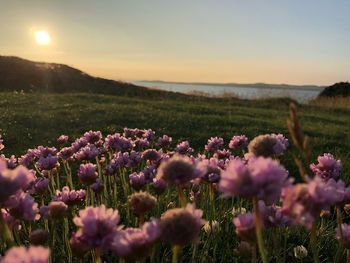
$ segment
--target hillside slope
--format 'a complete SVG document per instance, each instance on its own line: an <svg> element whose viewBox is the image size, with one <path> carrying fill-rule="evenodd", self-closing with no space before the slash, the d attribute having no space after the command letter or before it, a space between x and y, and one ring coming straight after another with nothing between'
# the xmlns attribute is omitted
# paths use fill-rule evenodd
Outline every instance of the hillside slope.
<svg viewBox="0 0 350 263"><path fill-rule="evenodd" d="M0 56L0 91L18 91L22 90L26 92L53 92L57 93L74 92L109 94L124 95L137 95L148 96L161 95L163 96L169 93L156 90L151 90L147 88L127 83L106 79L91 76L79 70L63 64L36 62L12 56Z"/></svg>

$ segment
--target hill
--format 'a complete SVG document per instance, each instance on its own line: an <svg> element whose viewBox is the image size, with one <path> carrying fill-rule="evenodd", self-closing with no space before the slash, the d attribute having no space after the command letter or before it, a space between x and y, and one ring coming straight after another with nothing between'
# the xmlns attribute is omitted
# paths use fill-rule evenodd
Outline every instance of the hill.
<svg viewBox="0 0 350 263"><path fill-rule="evenodd" d="M153 96L163 96L169 93L157 90L153 90L143 87L123 82L96 77L91 76L75 68L62 64L52 63L36 62L12 56L0 56L0 91L18 91L22 90L26 92L47 92L64 93L68 92L73 93L81 92L86 93L112 94L134 96L132 95Z"/></svg>
<svg viewBox="0 0 350 263"><path fill-rule="evenodd" d="M320 93L319 97L338 97L336 96L343 97L350 97L350 83L348 82L340 82L326 88Z"/></svg>

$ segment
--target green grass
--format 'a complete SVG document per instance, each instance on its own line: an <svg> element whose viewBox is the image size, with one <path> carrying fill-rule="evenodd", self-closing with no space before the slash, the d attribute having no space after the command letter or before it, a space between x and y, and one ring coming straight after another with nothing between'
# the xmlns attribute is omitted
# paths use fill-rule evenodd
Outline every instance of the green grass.
<svg viewBox="0 0 350 263"><path fill-rule="evenodd" d="M2 98L0 104L0 112L1 132L5 140L5 154L11 154L22 155L28 148L40 145L55 145L55 139L61 134L66 134L74 138L79 136L87 130L101 130L104 134L119 131L124 127L150 128L155 130L158 135L167 134L173 136L175 142L186 138L196 150L202 150L208 138L212 136L222 136L227 143L234 134L247 134L250 138L263 133L283 133L287 135L286 121L290 99L276 99L249 101L230 98L224 99L189 96L179 96L170 94L166 97L149 97L145 99L141 96L128 97L122 96L87 94L25 94L1 93ZM318 106L298 105L299 117L306 134L311 137L311 143L314 158L324 152L331 152L338 158L343 159L344 169L349 175L350 139L350 109ZM285 160L291 159L286 155Z"/></svg>

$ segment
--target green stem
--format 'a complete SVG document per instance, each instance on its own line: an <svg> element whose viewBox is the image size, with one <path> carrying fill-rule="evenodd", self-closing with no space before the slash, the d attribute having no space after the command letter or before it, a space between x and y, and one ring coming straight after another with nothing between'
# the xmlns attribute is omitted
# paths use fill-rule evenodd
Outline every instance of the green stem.
<svg viewBox="0 0 350 263"><path fill-rule="evenodd" d="M172 248L172 263L177 263L178 261L178 255L181 250L181 247L177 245L173 245Z"/></svg>
<svg viewBox="0 0 350 263"><path fill-rule="evenodd" d="M95 263L102 263L100 250L96 249L95 252Z"/></svg>
<svg viewBox="0 0 350 263"><path fill-rule="evenodd" d="M253 198L253 206L255 218L255 225L257 241L258 246L259 250L263 263L268 263L268 260L263 238L262 233L262 222L260 213L258 205L258 200L257 198Z"/></svg>
<svg viewBox="0 0 350 263"><path fill-rule="evenodd" d="M0 212L0 235L2 240L6 243L8 249L14 245L14 242L12 234L8 226L4 220L1 210Z"/></svg>
<svg viewBox="0 0 350 263"><path fill-rule="evenodd" d="M177 190L181 207L185 207L187 203L186 198L184 194L183 190L181 186L177 186Z"/></svg>
<svg viewBox="0 0 350 263"><path fill-rule="evenodd" d="M311 234L310 239L311 245L313 252L313 259L314 263L319 263L318 249L317 246L317 227L315 222L312 226L311 230Z"/></svg>

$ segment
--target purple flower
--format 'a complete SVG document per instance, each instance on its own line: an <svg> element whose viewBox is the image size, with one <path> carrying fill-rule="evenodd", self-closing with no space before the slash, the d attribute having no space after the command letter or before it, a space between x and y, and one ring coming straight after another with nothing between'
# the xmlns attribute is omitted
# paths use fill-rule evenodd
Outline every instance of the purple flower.
<svg viewBox="0 0 350 263"><path fill-rule="evenodd" d="M26 166L26 167L30 165L33 161L35 158L35 152L34 154L35 150L33 149L28 149L26 154L21 156L18 161L20 165Z"/></svg>
<svg viewBox="0 0 350 263"><path fill-rule="evenodd" d="M164 180L170 184L179 185L184 185L190 181L196 178L200 175L199 171L194 166L190 158L186 156L175 155L167 161L161 163L160 167L158 169L156 178Z"/></svg>
<svg viewBox="0 0 350 263"><path fill-rule="evenodd" d="M50 152L47 156L41 155L37 163L39 169L44 170L51 170L59 166L58 159L58 157L56 156L51 155L51 153Z"/></svg>
<svg viewBox="0 0 350 263"><path fill-rule="evenodd" d="M175 153L176 152L183 155L187 154L191 154L193 151L193 150L190 146L188 141L183 141L177 145L175 149Z"/></svg>
<svg viewBox="0 0 350 263"><path fill-rule="evenodd" d="M238 196L246 198L251 198L255 197L260 200L264 200L268 205L279 199L282 187L286 185L287 181L288 173L277 161L267 158L259 157L250 159L247 164L238 159L230 161L229 165L226 170L222 172L221 179L219 185L220 190L226 195L233 196Z"/></svg>
<svg viewBox="0 0 350 263"><path fill-rule="evenodd" d="M47 191L50 181L49 179L45 178L37 178L31 185L30 190L29 188L29 193L33 195L42 195Z"/></svg>
<svg viewBox="0 0 350 263"><path fill-rule="evenodd" d="M39 214L40 214L42 218L47 219L49 216L49 206L45 205L41 206L39 210Z"/></svg>
<svg viewBox="0 0 350 263"><path fill-rule="evenodd" d="M266 206L264 202L263 201L259 201L259 210L262 216L263 220L263 225L266 227L279 227L284 228L290 225L291 225L292 221L289 217L283 214L281 208L274 205L270 206Z"/></svg>
<svg viewBox="0 0 350 263"><path fill-rule="evenodd" d="M74 153L74 149L71 147L66 147L62 148L58 154L58 157L64 160L71 160L73 157Z"/></svg>
<svg viewBox="0 0 350 263"><path fill-rule="evenodd" d="M15 155L11 155L11 157L10 158L6 158L5 155L1 155L0 158L1 159L5 160L7 164L7 166L9 169L13 169L16 168L17 164L18 166L17 161L17 157L16 159Z"/></svg>
<svg viewBox="0 0 350 263"><path fill-rule="evenodd" d="M76 158L80 160L94 160L98 155L98 150L95 145L91 144L88 144L88 145L80 149L75 155Z"/></svg>
<svg viewBox="0 0 350 263"><path fill-rule="evenodd" d="M130 261L134 261L142 258L146 258L149 254L153 245L157 240L160 236L159 221L154 219L153 221L147 222L141 228L127 228L124 230L118 231L115 235L111 246L113 251L120 257L124 258Z"/></svg>
<svg viewBox="0 0 350 263"><path fill-rule="evenodd" d="M243 240L251 244L256 242L255 241L256 238L255 233L255 221L254 216L252 213L248 212L239 215L233 219L233 223L235 226L235 231L237 235L238 236Z"/></svg>
<svg viewBox="0 0 350 263"><path fill-rule="evenodd" d="M202 227L206 222L206 221L202 219L203 211L195 208L194 204L187 204L186 208L176 208L168 210L161 216L160 225L161 235L161 239L165 241L169 242L173 245L178 245L183 246L191 242L197 241Z"/></svg>
<svg viewBox="0 0 350 263"><path fill-rule="evenodd" d="M142 154L142 159L147 160L151 162L158 162L160 160L161 156L161 155L157 150L153 149L149 149L145 150Z"/></svg>
<svg viewBox="0 0 350 263"><path fill-rule="evenodd" d="M68 142L69 137L66 135L62 135L57 138L57 142L60 144L64 144Z"/></svg>
<svg viewBox="0 0 350 263"><path fill-rule="evenodd" d="M102 192L105 186L104 185L100 179L101 178L97 178L95 183L94 183L90 186L92 190L96 193L98 193Z"/></svg>
<svg viewBox="0 0 350 263"><path fill-rule="evenodd" d="M267 134L265 135L260 135L256 137L249 143L248 147L248 151L251 155L258 156L268 157L279 156L283 155L283 154L286 149L288 145L288 141L283 135L279 134Z"/></svg>
<svg viewBox="0 0 350 263"><path fill-rule="evenodd" d="M98 248L102 250L105 250L109 248L115 233L118 222L119 224L120 218L118 210L108 209L103 205L97 207L88 207L84 209L79 211L79 216L74 217L73 222L79 229L76 234L76 238L78 238L81 242L86 244L91 247Z"/></svg>
<svg viewBox="0 0 350 263"><path fill-rule="evenodd" d="M32 221L38 219L39 219L38 211L39 213L38 205L30 195L23 192L20 192L15 195L11 196L4 204L4 206L8 209L10 214L14 217L21 220L25 220Z"/></svg>
<svg viewBox="0 0 350 263"><path fill-rule="evenodd" d="M233 136L229 144L229 148L234 150L239 149L243 149L247 147L249 140L247 139L249 138L244 135L236 135L238 136Z"/></svg>
<svg viewBox="0 0 350 263"><path fill-rule="evenodd" d="M350 225L344 223L342 224L341 225L341 231L339 227L336 228L336 238L339 242L343 244L345 248L350 249Z"/></svg>
<svg viewBox="0 0 350 263"><path fill-rule="evenodd" d="M212 138L208 139L207 145L205 145L205 150L209 152L210 151L216 151L220 149L224 144L224 142L223 138L217 137L210 137Z"/></svg>
<svg viewBox="0 0 350 263"><path fill-rule="evenodd" d="M86 185L90 185L94 183L96 180L98 176L98 175L96 171L96 165L91 163L86 163L88 164L81 164L78 171L78 177L82 183Z"/></svg>
<svg viewBox="0 0 350 263"><path fill-rule="evenodd" d="M152 183L151 184L152 188L153 186L153 191L158 195L162 194L165 190L167 186L166 182L162 179L158 179L154 178Z"/></svg>
<svg viewBox="0 0 350 263"><path fill-rule="evenodd" d="M150 142L154 140L155 136L155 132L153 130L149 129L148 130L144 130L144 132L142 136L142 137L146 139Z"/></svg>
<svg viewBox="0 0 350 263"><path fill-rule="evenodd" d="M294 185L284 188L281 196L283 201L282 212L290 217L294 223L303 225L309 230L322 210L329 210L334 205L343 202L345 192L345 188L343 182L336 182L332 179L326 182L320 178L316 177L308 183Z"/></svg>
<svg viewBox="0 0 350 263"><path fill-rule="evenodd" d="M145 184L146 186L146 180L143 172L137 173L135 172L129 175L129 179L130 185L136 190L140 190Z"/></svg>
<svg viewBox="0 0 350 263"><path fill-rule="evenodd" d="M57 154L57 149L54 147L50 147L38 146L35 150L34 148L34 153L35 157L39 158L42 157L54 156Z"/></svg>
<svg viewBox="0 0 350 263"><path fill-rule="evenodd" d="M102 135L101 131L94 131L90 130L90 131L84 133L83 137L89 142L87 143L94 144L98 142L102 139Z"/></svg>
<svg viewBox="0 0 350 263"><path fill-rule="evenodd" d="M66 210L67 212L68 207L64 202L60 201L51 201L48 206L48 210L49 216L56 219L64 217Z"/></svg>
<svg viewBox="0 0 350 263"><path fill-rule="evenodd" d="M317 161L318 159L318 164L311 164L310 167L311 171L313 172L315 176L318 176L325 180L332 178L334 179L338 177L340 173L342 166L341 161L339 160L334 159L333 155L329 153L326 153L321 156L318 156Z"/></svg>
<svg viewBox="0 0 350 263"><path fill-rule="evenodd" d="M225 149L221 150L217 150L213 156L214 158L221 159L226 159L230 157L231 156L231 152L229 150Z"/></svg>
<svg viewBox="0 0 350 263"><path fill-rule="evenodd" d="M9 197L17 192L22 189L25 190L29 185L35 178L33 174L26 168L22 166L19 166L13 170L7 169L7 162L0 158L0 203L6 201Z"/></svg>
<svg viewBox="0 0 350 263"><path fill-rule="evenodd" d="M19 246L21 247L13 247L6 252L5 256L1 259L1 263L14 263L18 262L27 263L47 263L49 262L50 250L47 248L40 246L31 246L27 248L23 246Z"/></svg>
<svg viewBox="0 0 350 263"><path fill-rule="evenodd" d="M71 147L75 153L76 152L78 151L83 147L84 147L88 144L88 140L84 137L83 137L76 139L71 145Z"/></svg>
<svg viewBox="0 0 350 263"><path fill-rule="evenodd" d="M118 133L115 134L107 136L105 140L105 147L108 148L109 148L115 151L119 151L123 152L131 150L133 146L130 139L128 139L122 136Z"/></svg>
<svg viewBox="0 0 350 263"><path fill-rule="evenodd" d="M139 137L140 134L140 130L136 128L134 129L126 128L125 126L124 130L124 134L123 132L124 137L129 138Z"/></svg>
<svg viewBox="0 0 350 263"><path fill-rule="evenodd" d="M157 199L153 196L147 192L137 192L130 195L128 197L128 202L133 212L138 216L144 215L147 212L153 209L157 203Z"/></svg>
<svg viewBox="0 0 350 263"><path fill-rule="evenodd" d="M17 219L10 215L11 214L4 209L0 209L0 216L2 216L5 222L11 230L20 230L22 226L21 225L21 221Z"/></svg>
<svg viewBox="0 0 350 263"><path fill-rule="evenodd" d="M274 148L275 151L277 156L283 155L284 151L288 148L289 144L289 142L287 138L285 138L283 134L274 134L274 133L270 135L271 137L276 139L277 141L277 143Z"/></svg>
<svg viewBox="0 0 350 263"><path fill-rule="evenodd" d="M200 170L201 178L204 181L210 183L215 183L219 182L220 179L221 169L218 165L218 160L214 158L209 159L211 160L205 159L201 161L197 164L197 169L199 169Z"/></svg>
<svg viewBox="0 0 350 263"><path fill-rule="evenodd" d="M172 137L170 137L167 135L163 135L163 136L158 138L157 146L160 148L165 149L170 146L170 145L172 141Z"/></svg>
<svg viewBox="0 0 350 263"><path fill-rule="evenodd" d="M145 149L145 148L149 147L150 143L147 139L143 138L139 138L141 139L138 139L134 141L135 147L136 149L141 150Z"/></svg>
<svg viewBox="0 0 350 263"><path fill-rule="evenodd" d="M53 199L53 201L61 201L67 204L68 205L76 205L80 204L84 201L86 196L85 191L86 190L69 190L71 189L67 186L62 187L62 191L56 190L56 194Z"/></svg>
<svg viewBox="0 0 350 263"><path fill-rule="evenodd" d="M140 152L132 151L131 151L129 155L129 157L126 164L126 167L131 168L135 167L141 163L142 159L141 154Z"/></svg>

